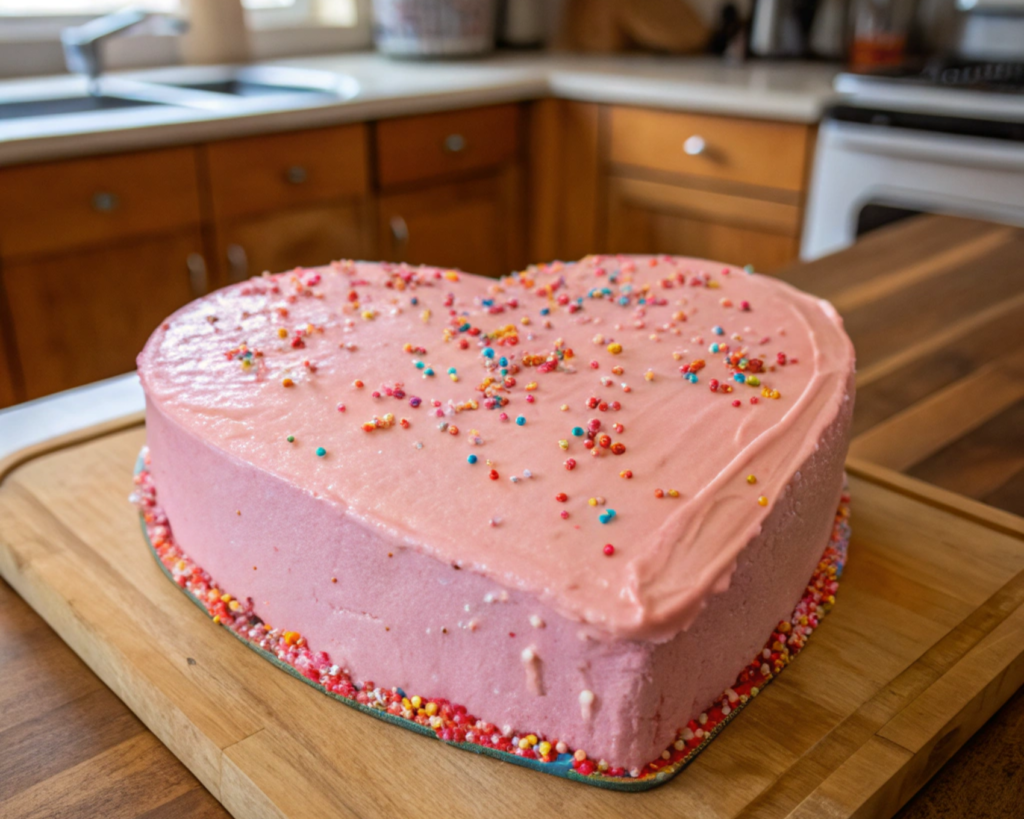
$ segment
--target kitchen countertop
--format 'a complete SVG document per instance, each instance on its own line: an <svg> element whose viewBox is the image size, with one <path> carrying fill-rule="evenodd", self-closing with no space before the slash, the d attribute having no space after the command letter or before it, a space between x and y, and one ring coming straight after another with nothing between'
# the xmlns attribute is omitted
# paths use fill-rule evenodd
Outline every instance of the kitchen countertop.
<svg viewBox="0 0 1024 819"><path fill-rule="evenodd" d="M894 488L961 511L1024 539L1024 278L1019 260L1024 252L1024 230L949 217L926 216L880 230L841 254L782 270L780 277L829 299L838 307L858 351L858 390L850 464L888 479ZM6 584L0 581L0 813L11 818L62 811L69 815L170 816L226 817L226 813L202 786ZM899 813L900 819L928 819L941 816L1014 816L1024 787L1024 691L1018 691ZM9 450L16 435L25 446L53 434L79 427L141 408L141 394L132 374L0 413L0 442Z"/></svg>
<svg viewBox="0 0 1024 819"><path fill-rule="evenodd" d="M804 123L817 123L825 106L835 97L832 84L838 65L808 62L752 62L734 66L712 57L601 56L509 53L476 60L446 61L395 61L370 52L278 60L262 64L321 70L354 77L360 90L346 100L297 100L294 96L247 98L227 107L212 110L171 106L145 106L71 115L0 120L0 165L224 138L540 98L548 96L599 103L624 104ZM36 94L52 97L84 94L85 80L75 76L0 81L0 103L27 99ZM203 70L195 66L106 74L111 83L168 79Z"/></svg>

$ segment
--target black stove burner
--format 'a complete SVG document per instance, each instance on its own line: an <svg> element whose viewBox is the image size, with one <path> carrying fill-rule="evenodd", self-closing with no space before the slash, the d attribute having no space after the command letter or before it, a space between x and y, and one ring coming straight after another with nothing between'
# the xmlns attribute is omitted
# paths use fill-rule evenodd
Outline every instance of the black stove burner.
<svg viewBox="0 0 1024 819"><path fill-rule="evenodd" d="M970 62L936 58L921 65L867 72L866 76L884 78L916 85L925 85L976 91L1015 93L1024 93L1024 62Z"/></svg>

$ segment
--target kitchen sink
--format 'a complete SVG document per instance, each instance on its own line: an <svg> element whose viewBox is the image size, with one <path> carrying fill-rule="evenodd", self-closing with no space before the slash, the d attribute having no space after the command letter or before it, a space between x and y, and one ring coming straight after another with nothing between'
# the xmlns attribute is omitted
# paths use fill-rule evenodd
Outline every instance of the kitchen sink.
<svg viewBox="0 0 1024 819"><path fill-rule="evenodd" d="M30 97L22 96L0 102L0 121L19 120L157 106L213 111L230 114L234 111L249 114L260 110L277 111L350 99L358 93L360 84L352 77L331 72L280 66L187 66L161 69L131 76L102 76L97 83L98 94L58 91L55 96Z"/></svg>
<svg viewBox="0 0 1024 819"><path fill-rule="evenodd" d="M79 96L53 99L34 99L0 103L0 120L4 120L112 110L159 104L153 101L111 96Z"/></svg>
<svg viewBox="0 0 1024 819"><path fill-rule="evenodd" d="M325 93L315 89L250 82L237 79L200 83L189 83L176 85L179 87L214 93L225 94L241 97L259 97L264 96L297 93Z"/></svg>
<svg viewBox="0 0 1024 819"><path fill-rule="evenodd" d="M238 66L232 67L199 67L165 71L149 80L153 83L188 90L246 98L273 97L293 95L316 97L321 96L338 100L348 99L358 94L359 84L352 77L331 72L282 66Z"/></svg>

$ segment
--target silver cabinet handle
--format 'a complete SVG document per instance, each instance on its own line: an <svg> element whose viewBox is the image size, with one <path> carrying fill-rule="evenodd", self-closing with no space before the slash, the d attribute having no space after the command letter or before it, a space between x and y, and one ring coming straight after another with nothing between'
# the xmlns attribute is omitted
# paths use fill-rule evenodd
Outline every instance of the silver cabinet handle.
<svg viewBox="0 0 1024 819"><path fill-rule="evenodd" d="M443 145L445 152L450 153L461 153L467 146L467 141L464 136L458 133L453 133L444 138Z"/></svg>
<svg viewBox="0 0 1024 819"><path fill-rule="evenodd" d="M300 185L306 182L308 178L308 172L305 167L298 165L291 166L286 170L285 177L287 182L293 185Z"/></svg>
<svg viewBox="0 0 1024 819"><path fill-rule="evenodd" d="M706 143L703 137L696 135L692 135L685 140L683 144L683 152L690 156L697 156L703 154L706 148Z"/></svg>
<svg viewBox="0 0 1024 819"><path fill-rule="evenodd" d="M408 226L404 218L400 215L396 215L391 218L389 223L394 247L397 248L406 245L409 240L409 231Z"/></svg>
<svg viewBox="0 0 1024 819"><path fill-rule="evenodd" d="M186 264L188 272L190 288L193 295L197 297L204 295L207 291L208 287L208 279L207 266L204 257L198 253L190 253L186 260Z"/></svg>
<svg viewBox="0 0 1024 819"><path fill-rule="evenodd" d="M119 197L114 193L106 191L99 191L93 194L91 201L92 209L100 213L109 213L115 210L119 207L120 201Z"/></svg>
<svg viewBox="0 0 1024 819"><path fill-rule="evenodd" d="M236 282L242 281L248 278L248 260L246 251L240 244L231 244L227 246L226 253L230 269L230 277L231 281Z"/></svg>

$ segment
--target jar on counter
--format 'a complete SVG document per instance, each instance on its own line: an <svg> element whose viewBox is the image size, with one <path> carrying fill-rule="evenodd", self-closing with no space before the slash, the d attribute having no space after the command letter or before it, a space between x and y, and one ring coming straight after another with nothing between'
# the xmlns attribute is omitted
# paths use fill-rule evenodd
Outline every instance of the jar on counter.
<svg viewBox="0 0 1024 819"><path fill-rule="evenodd" d="M497 0L373 0L375 44L380 52L400 57L465 56L486 53L494 49L497 17Z"/></svg>
<svg viewBox="0 0 1024 819"><path fill-rule="evenodd" d="M850 41L849 60L852 69L860 71L899 66L904 60L908 36L916 10L916 0L850 0Z"/></svg>

